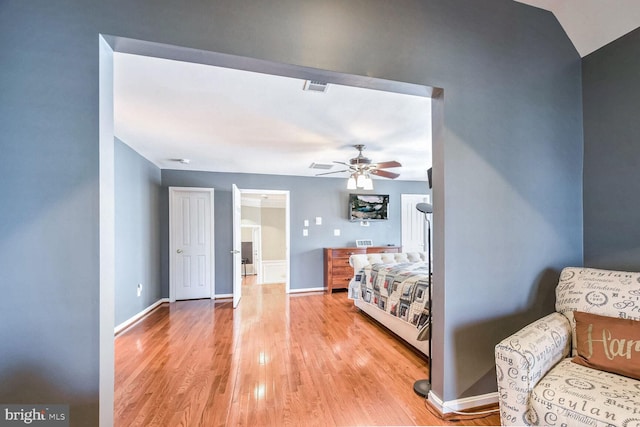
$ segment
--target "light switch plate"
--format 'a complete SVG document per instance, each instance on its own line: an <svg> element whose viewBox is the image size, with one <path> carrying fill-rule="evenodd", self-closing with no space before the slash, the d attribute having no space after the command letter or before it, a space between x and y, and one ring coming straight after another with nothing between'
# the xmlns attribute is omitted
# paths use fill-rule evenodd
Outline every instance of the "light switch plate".
<svg viewBox="0 0 640 427"><path fill-rule="evenodd" d="M322 223L322 217L315 217L315 224L317 225L321 225Z"/></svg>
<svg viewBox="0 0 640 427"><path fill-rule="evenodd" d="M341 230L339 229L334 229L333 233L335 237L336 236L340 236L341 234Z"/></svg>

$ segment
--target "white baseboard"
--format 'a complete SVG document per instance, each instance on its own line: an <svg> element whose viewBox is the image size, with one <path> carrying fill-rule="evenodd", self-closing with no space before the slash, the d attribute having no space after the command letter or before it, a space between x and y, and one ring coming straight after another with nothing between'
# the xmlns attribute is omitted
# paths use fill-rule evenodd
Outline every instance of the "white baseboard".
<svg viewBox="0 0 640 427"><path fill-rule="evenodd" d="M224 299L233 298L233 294L231 293L229 294L216 294L214 298L215 299Z"/></svg>
<svg viewBox="0 0 640 427"><path fill-rule="evenodd" d="M114 334L117 334L128 327L132 325L161 304L166 302L170 302L168 298L162 298L140 312L118 325L114 329Z"/></svg>
<svg viewBox="0 0 640 427"><path fill-rule="evenodd" d="M452 413L456 411L462 411L498 403L498 393L496 392L448 401L443 401L430 390L428 398L431 404L444 415Z"/></svg>
<svg viewBox="0 0 640 427"><path fill-rule="evenodd" d="M319 292L319 291L323 292L327 289L324 287L317 287L315 288L309 288L295 289L291 289L290 288L289 293L300 293L315 292Z"/></svg>

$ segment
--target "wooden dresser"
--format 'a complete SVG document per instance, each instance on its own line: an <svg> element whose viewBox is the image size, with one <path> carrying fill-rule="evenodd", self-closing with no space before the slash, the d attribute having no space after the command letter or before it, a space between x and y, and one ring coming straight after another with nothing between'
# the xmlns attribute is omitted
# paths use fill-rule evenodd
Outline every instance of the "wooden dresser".
<svg viewBox="0 0 640 427"><path fill-rule="evenodd" d="M401 247L397 246L380 246L376 247L352 247L330 248L324 248L324 285L329 293L334 289L344 289L348 288L349 283L354 274L353 268L349 265L349 257L354 254L379 253L396 253L401 252Z"/></svg>

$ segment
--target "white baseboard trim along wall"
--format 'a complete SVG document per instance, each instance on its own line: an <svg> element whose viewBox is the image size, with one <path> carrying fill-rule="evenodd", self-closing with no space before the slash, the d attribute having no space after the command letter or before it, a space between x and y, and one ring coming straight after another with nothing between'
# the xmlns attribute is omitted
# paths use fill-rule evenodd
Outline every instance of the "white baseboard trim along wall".
<svg viewBox="0 0 640 427"><path fill-rule="evenodd" d="M498 393L496 392L448 401L444 402L430 390L428 398L434 407L439 410L441 414L448 414L457 411L463 411L481 407L498 403Z"/></svg>
<svg viewBox="0 0 640 427"><path fill-rule="evenodd" d="M315 288L310 288L294 289L290 289L289 293L299 293L318 292L322 292L326 291L326 288L324 287L317 287Z"/></svg>
<svg viewBox="0 0 640 427"><path fill-rule="evenodd" d="M132 325L161 304L166 302L170 302L168 298L162 298L143 310L115 327L114 334L117 334L128 327Z"/></svg>

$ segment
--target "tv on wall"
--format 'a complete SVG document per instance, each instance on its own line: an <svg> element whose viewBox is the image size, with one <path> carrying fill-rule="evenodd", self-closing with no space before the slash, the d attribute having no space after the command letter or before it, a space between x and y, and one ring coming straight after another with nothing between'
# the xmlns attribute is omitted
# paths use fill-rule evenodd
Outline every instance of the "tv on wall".
<svg viewBox="0 0 640 427"><path fill-rule="evenodd" d="M349 219L352 221L369 221L388 220L389 194L349 194Z"/></svg>

